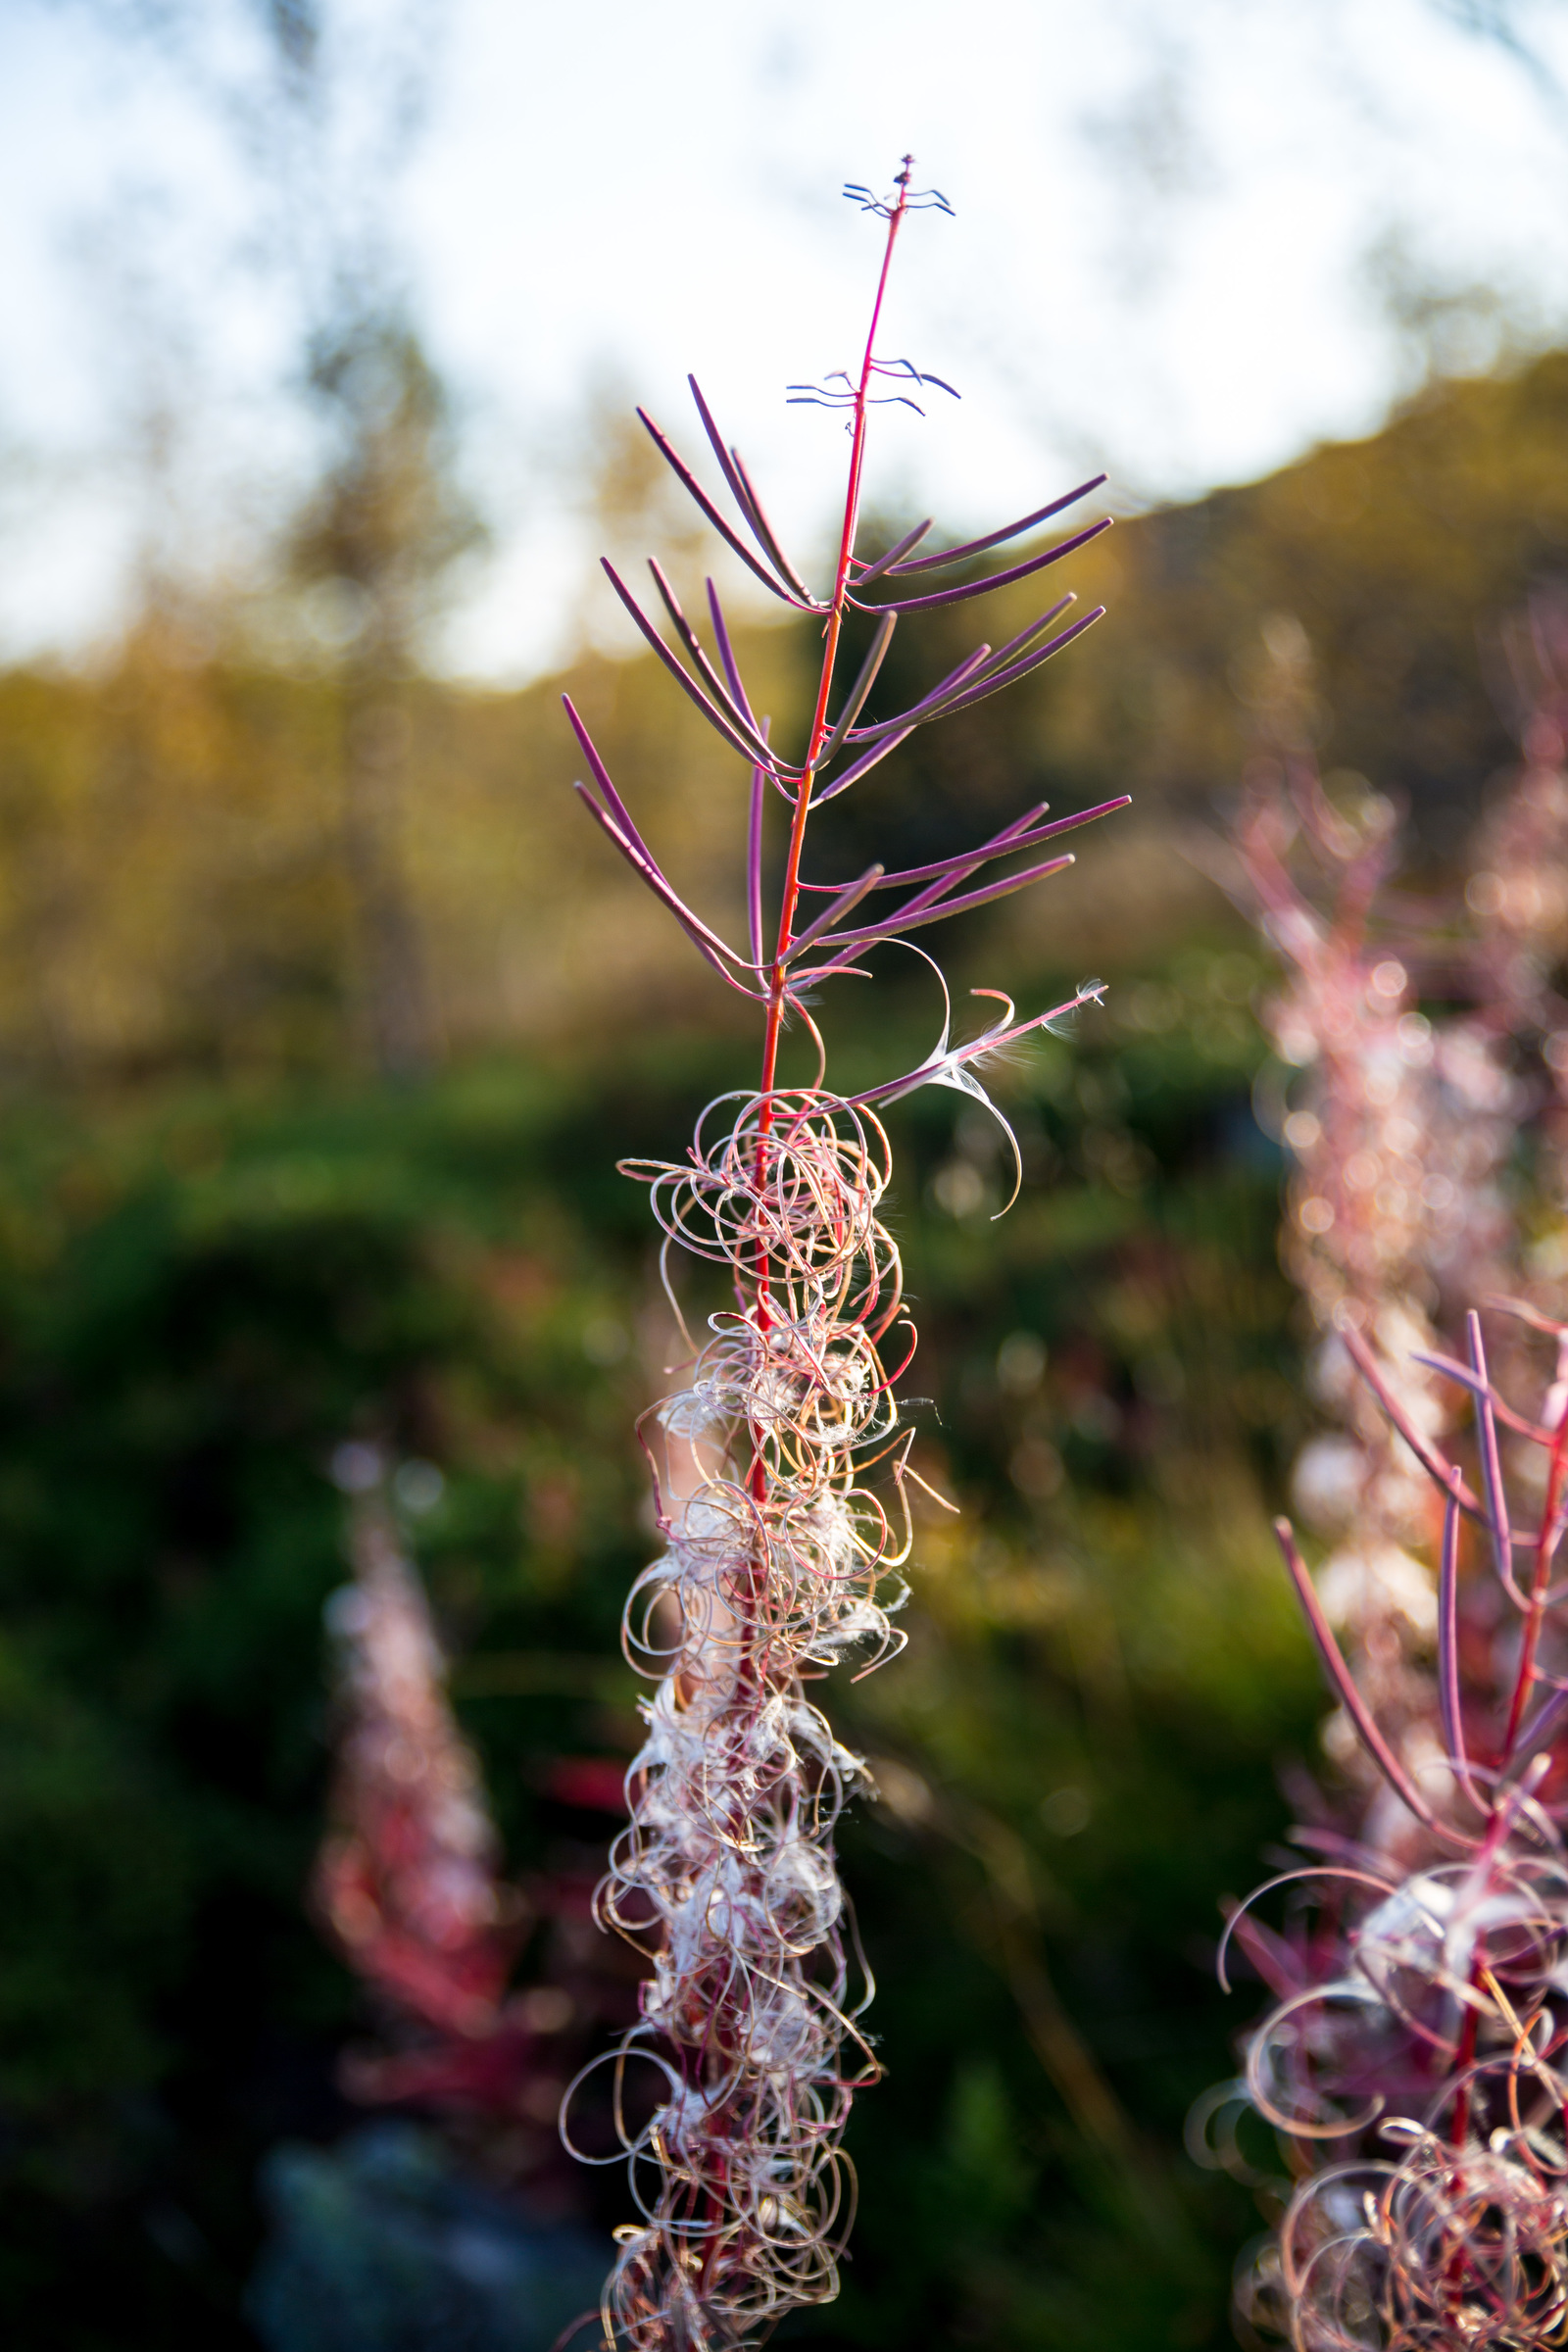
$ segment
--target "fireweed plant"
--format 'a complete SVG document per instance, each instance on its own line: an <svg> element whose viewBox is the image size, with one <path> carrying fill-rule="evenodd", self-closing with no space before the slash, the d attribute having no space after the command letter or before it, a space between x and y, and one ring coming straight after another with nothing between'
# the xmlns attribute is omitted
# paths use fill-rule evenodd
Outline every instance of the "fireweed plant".
<svg viewBox="0 0 1568 2352"><path fill-rule="evenodd" d="M1313 1802L1294 1840L1323 1858L1269 1882L1293 1891L1283 1935L1239 1907L1227 1928L1278 1998L1248 2045L1246 2092L1281 2135L1294 2180L1277 2232L1243 2274L1239 2303L1248 2331L1284 2332L1304 2351L1556 2343L1568 2325L1568 1879L1562 1740L1568 1728L1568 1587L1559 1557L1568 1521L1568 1332L1539 1252L1523 1248L1500 1182L1505 1160L1533 1157L1561 1219L1558 1060L1568 1061L1550 967L1563 905L1563 700L1551 634L1539 616L1512 640L1526 763L1483 831L1467 897L1473 932L1430 908L1393 956L1368 923L1390 834L1384 817L1358 827L1329 806L1306 761L1251 798L1238 835L1243 867L1289 979L1266 1014L1279 1052L1309 1077L1284 1134L1296 1156L1284 1255L1326 1332L1317 1387L1346 1429L1298 1464L1297 1501L1342 1539L1314 1582L1284 1520L1279 1543L1339 1706L1325 1744L1348 1769L1346 1790ZM1286 854L1305 844L1338 880L1325 911L1294 886ZM1423 962L1465 1006L1436 1023L1415 1011L1410 970ZM1456 1303L1509 1282L1523 1291L1494 1326L1490 1367L1479 1317ZM1469 1405L1474 1440L1459 1448L1455 1397ZM1550 1349L1544 1382L1530 1367L1532 1338ZM1451 1354L1432 1335L1446 1325L1464 1336Z"/></svg>
<svg viewBox="0 0 1568 2352"><path fill-rule="evenodd" d="M1479 1476L1473 1481L1387 1396L1389 1416L1430 1478L1443 1515L1435 1668L1444 1761L1415 1777L1385 1736L1343 1652L1287 1521L1277 1523L1285 1559L1332 1686L1369 1754L1416 1829L1400 1856L1317 1826L1296 1835L1327 1859L1280 1874L1260 1893L1287 1885L1311 1898L1283 1936L1259 1925L1244 1905L1230 1920L1220 1956L1235 1936L1279 1997L1248 2045L1247 2088L1254 2108L1281 2132L1296 2182L1275 2240L1243 2282L1242 2309L1251 2324L1283 2328L1303 2352L1484 2345L1521 2349L1559 2340L1568 2313L1568 1870L1557 1742L1568 1720L1568 1585L1555 1570L1568 1516L1567 1327L1554 1325L1559 1376L1528 1414L1507 1404L1489 1376L1478 1316L1470 1316L1466 1358L1429 1360L1474 1398ZM1496 1690L1465 1687L1458 1592L1465 1529L1487 1558L1510 1632L1511 1670ZM1499 1431L1531 1447L1545 1477L1509 1483L1501 1471Z"/></svg>
<svg viewBox="0 0 1568 2352"><path fill-rule="evenodd" d="M966 887L1001 860L1026 855L1102 809L1049 821L1040 804L971 850L903 872L874 864L846 883L806 878L803 867L809 811L852 786L920 726L967 708L1037 669L1101 615L1062 625L1065 596L998 649L982 643L916 703L885 717L868 714L875 679L900 616L966 602L1046 569L1109 527L1105 519L977 579L974 564L1098 489L1102 475L978 539L926 553L927 520L873 557L857 546L870 411L945 384L877 348L885 296L900 231L915 210L952 210L937 191L914 191L907 158L889 197L845 190L886 232L859 369L790 389L790 400L843 411L851 446L837 559L827 593L815 595L782 550L739 454L725 443L694 379L692 397L740 524L733 526L652 417L641 421L702 514L761 587L822 629L820 674L802 751L792 759L755 712L711 581L711 657L657 563L649 565L674 648L607 563L609 579L644 638L750 773L746 948L731 946L680 899L650 851L568 699L565 709L593 780L575 787L592 817L726 985L760 1006L763 1034L759 1084L708 1105L684 1163L624 1161L623 1172L647 1184L663 1236L666 1289L672 1250L720 1268L733 1305L712 1315L684 1384L639 1423L665 1549L635 1583L623 1623L626 1655L658 1687L642 1707L648 1737L626 1779L629 1817L598 1894L600 1918L646 1955L640 2019L611 2059L638 2221L623 2228L601 2312L605 2342L652 2352L757 2345L788 2310L832 2299L853 2207L853 2177L841 2144L853 2094L881 2071L858 2021L871 1995L834 1863L835 1820L864 1774L804 1688L851 1652L866 1673L895 1651L908 1532L909 1443L893 1391L914 1348L895 1242L879 1219L891 1162L877 1107L929 1083L987 1102L974 1065L1096 995L1019 1021L1009 1001L977 1038L951 1043L951 1004L936 1047L919 1066L851 1097L826 1090L824 1048L807 1002L829 978L863 973L870 954L944 916L990 904L1071 863L1059 853ZM837 684L841 636L851 612L876 616L871 650L846 691ZM782 803L786 832L776 912L764 908L764 840L772 802ZM788 1022L812 1041L813 1083L781 1086L778 1052ZM633 2058L654 2070L654 2106L644 2122L622 2108L619 2086ZM892 914L872 914L866 902L892 889L906 893Z"/></svg>
<svg viewBox="0 0 1568 2352"><path fill-rule="evenodd" d="M354 1580L331 1598L328 1621L338 1654L338 1730L332 1826L318 1855L313 1892L317 1911L334 1943L365 1983L434 2034L473 2042L490 2028L500 2008L517 1939L499 1875L499 1848L475 1756L462 1738L445 1691L445 1668L421 1584L400 1544L382 1487L382 1461L368 1446L340 1448L339 1481L352 1495L351 1546Z"/></svg>
<svg viewBox="0 0 1568 2352"><path fill-rule="evenodd" d="M1317 1403L1339 1427L1309 1440L1291 1478L1297 1510L1332 1546L1316 1580L1325 1614L1348 1644L1361 1689L1408 1769L1418 1774L1445 1754L1430 1661L1437 1621L1435 1572L1440 1526L1429 1483L1381 1409L1378 1395L1396 1396L1403 1419L1437 1441L1453 1421L1453 1389L1431 1364L1440 1334L1468 1300L1510 1288L1510 1222L1500 1184L1525 1101L1488 1022L1471 1015L1434 1022L1416 1007L1417 948L1430 963L1434 943L1396 934L1373 914L1395 852L1393 809L1379 800L1352 813L1333 807L1309 760L1298 753L1280 777L1254 780L1232 835L1246 894L1284 971L1283 984L1261 1007L1278 1059L1300 1073L1282 1129L1292 1159L1281 1254L1319 1330L1308 1372ZM1357 1792L1357 1837L1374 1847L1396 1853L1415 1825L1360 1751L1352 1722L1342 1708L1327 1727L1327 1745ZM1357 1362L1374 1368L1375 1394Z"/></svg>
<svg viewBox="0 0 1568 2352"><path fill-rule="evenodd" d="M383 1453L361 1442L340 1447L333 1473L349 1497L352 1579L327 1604L337 1661L332 1816L314 1870L313 1908L327 1938L367 1988L379 2038L343 2053L338 2085L358 2104L432 2107L490 2176L562 2188L567 2168L552 2126L564 2082L581 2063L596 2029L622 2029L633 2008L624 1956L590 1931L593 1876L562 1868L515 1883L507 1880L477 1760L460 1732L446 1688L446 1667L419 1574L400 1540ZM599 1786L606 1768L591 1760L558 1759L547 1784L574 1802L618 1807L618 1789ZM512 1984L519 1955L534 1946L526 1984Z"/></svg>

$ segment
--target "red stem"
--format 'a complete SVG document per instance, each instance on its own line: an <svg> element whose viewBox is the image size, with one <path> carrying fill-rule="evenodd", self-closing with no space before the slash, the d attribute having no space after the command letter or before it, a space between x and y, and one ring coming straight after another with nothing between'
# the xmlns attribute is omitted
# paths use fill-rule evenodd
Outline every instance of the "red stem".
<svg viewBox="0 0 1568 2352"><path fill-rule="evenodd" d="M766 1181L778 1050L787 991L787 960L800 895L800 868L816 764L828 733L827 710L847 602L850 568L858 512L874 348L898 233L907 206L911 159L906 157L898 181L898 196L888 215L888 230L854 406L850 468L834 586L825 623L822 664L806 757L790 833L763 1040L756 1176L759 1197ZM768 1252L759 1230L756 1278L758 1330L764 1336L770 1328ZM754 1454L749 1483L754 1500L761 1507L767 1497L767 1466L760 1448ZM748 1642L737 1680L737 1693L761 1682L753 1644ZM719 2250L716 2238L709 2239L702 2271L703 2292L709 2289ZM745 1601L754 1608L765 1568L754 1558ZM716 2219L716 2202L707 2218Z"/></svg>
<svg viewBox="0 0 1568 2352"><path fill-rule="evenodd" d="M889 215L888 230L859 377L854 399L851 460L836 573L824 631L825 642L813 717L790 835L764 1035L760 1092L764 1096L760 1134L765 1138L771 1123L767 1097L773 1092L786 990L785 960L793 939L793 926L800 894L800 867L816 763L828 732L827 709L848 595L850 569L858 512L865 443L869 387L874 362L874 348L897 237L907 204L910 159L906 158L897 200ZM760 1301L765 1305L765 1264L761 1272Z"/></svg>

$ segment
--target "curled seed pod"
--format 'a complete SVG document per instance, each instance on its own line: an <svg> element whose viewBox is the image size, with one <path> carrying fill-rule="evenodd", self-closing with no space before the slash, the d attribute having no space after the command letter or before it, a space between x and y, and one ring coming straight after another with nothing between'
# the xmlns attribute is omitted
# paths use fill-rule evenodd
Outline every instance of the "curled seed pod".
<svg viewBox="0 0 1568 2352"><path fill-rule="evenodd" d="M854 2199L841 2142L852 2093L880 2071L855 2020L870 1986L851 1984L844 1898L833 1856L834 1824L863 1769L806 1696L800 1677L856 1651L874 1664L894 1650L906 1544L860 1477L864 1463L896 1458L900 1419L876 1343L899 1310L898 1251L875 1215L888 1177L884 1137L870 1114L817 1091L773 1096L767 1136L753 1097L716 1138L705 1113L689 1164L643 1167L665 1230L728 1265L742 1293L765 1252L772 1279L745 1309L717 1314L686 1387L654 1408L655 1421L710 1466L678 1497L660 1494L665 1549L634 1586L623 1627L628 1657L660 1679L644 1709L648 1735L628 1777L630 1816L598 1894L599 1916L648 1954L641 2017L613 2063L652 2049L673 2053L654 2114L622 2134L644 2201L645 2225L628 2234L607 2291L607 2323L630 2345L662 2346L679 2320L691 2342L736 2343L794 2304L829 2296ZM674 1602L679 1630L660 1658L656 1624L662 1603Z"/></svg>

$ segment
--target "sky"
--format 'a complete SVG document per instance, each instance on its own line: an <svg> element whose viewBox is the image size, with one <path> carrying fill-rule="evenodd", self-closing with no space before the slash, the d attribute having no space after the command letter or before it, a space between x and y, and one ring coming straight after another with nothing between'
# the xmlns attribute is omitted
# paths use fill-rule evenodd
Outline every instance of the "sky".
<svg viewBox="0 0 1568 2352"><path fill-rule="evenodd" d="M310 430L298 400L298 283L278 255L307 253L335 184L373 226L457 403L467 480L494 532L442 632L440 658L455 672L507 684L559 660L584 627L618 642L592 590L584 508L595 417L639 398L692 449L691 368L767 487L777 519L809 556L822 546L844 454L838 419L785 403L784 387L856 358L878 252L877 226L838 192L850 178L886 190L906 149L956 209L915 222L901 254L882 346L953 380L964 397L879 419L869 492L885 509L930 511L956 530L986 527L1104 466L1124 510L1257 476L1319 441L1371 431L1425 363L1397 317L1436 293L1453 365L1484 365L1499 328L1527 344L1568 329L1568 14L1566 0L1520 0L1507 17L1529 55L1465 28L1501 0L665 0L561 9L530 0L324 0L320 181L256 137L270 69L244 0L0 0L0 658L86 651L113 630L147 544L243 571L309 471ZM398 91L418 101L410 137L388 135Z"/></svg>

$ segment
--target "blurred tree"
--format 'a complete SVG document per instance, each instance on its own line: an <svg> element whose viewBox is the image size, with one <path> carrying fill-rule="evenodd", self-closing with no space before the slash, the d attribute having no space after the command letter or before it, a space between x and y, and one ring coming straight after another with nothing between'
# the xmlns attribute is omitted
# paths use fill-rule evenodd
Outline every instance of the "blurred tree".
<svg viewBox="0 0 1568 2352"><path fill-rule="evenodd" d="M1555 110L1561 111L1568 95L1538 41L1532 37L1527 22L1530 17L1560 13L1560 0L1428 0L1433 12L1477 39L1498 47L1517 64Z"/></svg>
<svg viewBox="0 0 1568 2352"><path fill-rule="evenodd" d="M337 683L344 863L356 908L357 989L366 1045L382 1074L408 1076L430 1064L439 1032L408 872L403 818L411 726L403 694L452 564L483 543L483 524L458 483L451 405L412 319L393 242L391 193L416 140L428 90L432 23L421 0L365 19L323 0L252 0L269 40L274 69L251 111L250 137L264 175L280 203L303 325L302 385L322 436L321 469L283 537L286 583L302 597L308 624Z"/></svg>
<svg viewBox="0 0 1568 2352"><path fill-rule="evenodd" d="M407 1076L428 1065L435 1052L437 1029L418 919L408 878L402 815L412 730L405 690L417 665L421 636L454 561L480 545L484 528L455 480L450 415L445 394L414 328L395 309L382 308L373 282L347 293L313 336L308 382L333 447L326 468L296 519L287 543L287 581L300 593L314 635L329 650L339 699L345 862L356 902L364 1012L375 1065L385 1074Z"/></svg>
<svg viewBox="0 0 1568 2352"><path fill-rule="evenodd" d="M727 857L745 822L746 772L645 657L587 652L562 675L512 693L478 692L430 677L420 634L471 526L452 478L450 426L414 336L391 309L322 355L323 466L283 532L283 584L270 610L164 596L93 672L27 668L0 675L0 1054L14 1068L324 1065L371 1037L382 1067L410 1067L435 1034L463 1052L507 1040L602 1034L633 995L656 996L673 1020L694 1006L702 967L578 813L568 788L577 767L557 696L570 690L677 879L714 920L733 921ZM1320 759L1408 802L1429 857L1449 857L1513 748L1491 692L1493 618L1568 572L1568 354L1548 354L1474 377L1429 382L1378 435L1318 450L1265 480L1124 522L1073 565L1072 584L1113 616L1017 697L978 705L947 739L912 742L824 813L813 878L858 870L869 825L897 827L913 863L960 845L1037 797L1063 808L1126 789L1136 801L1064 891L998 918L1005 962L1113 973L1193 919L1201 886L1177 854L1180 834L1250 756L1251 700L1267 688L1262 625L1281 614L1305 631L1318 664ZM613 542L659 518L635 445L612 434L596 517ZM809 641L795 627L747 624L745 660L762 710L777 710ZM959 610L896 636L876 702L894 708L906 654L957 660L973 642ZM383 941L375 1032L367 970L372 937ZM1042 606L1025 591L998 625L1010 632Z"/></svg>
<svg viewBox="0 0 1568 2352"><path fill-rule="evenodd" d="M350 965L362 1043L382 1074L407 1076L430 1063L440 1033L407 866L404 812L411 724L403 696L455 562L483 545L484 526L458 479L457 436L450 401L416 330L397 251L394 193L419 136L430 85L436 24L427 0L410 0L367 14L344 0L239 0L214 12L185 0L104 0L109 16L175 61L248 162L258 201L249 257L284 287L298 325L297 385L315 429L314 478L296 495L274 551L282 566L269 618L336 691L336 750L318 781L336 781L340 807L331 813L355 914ZM165 384L159 417L167 441L170 404Z"/></svg>

